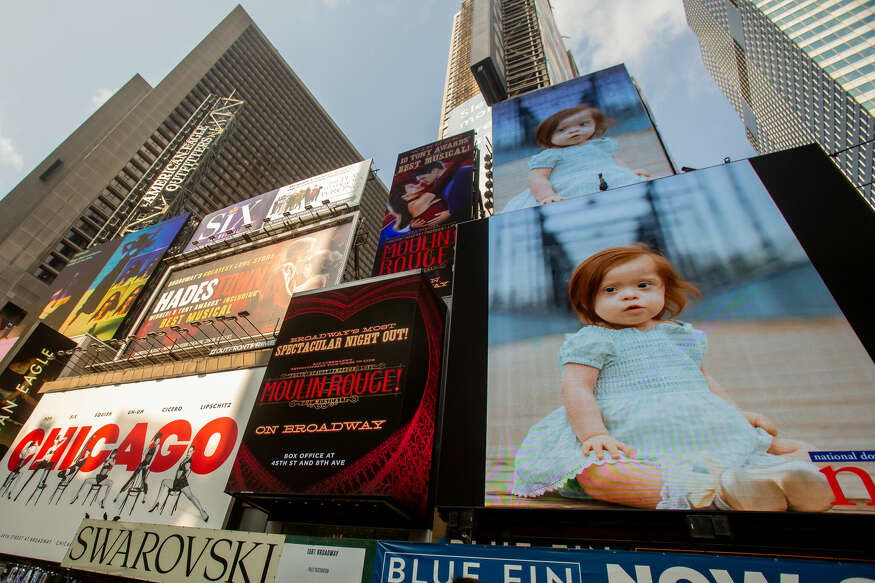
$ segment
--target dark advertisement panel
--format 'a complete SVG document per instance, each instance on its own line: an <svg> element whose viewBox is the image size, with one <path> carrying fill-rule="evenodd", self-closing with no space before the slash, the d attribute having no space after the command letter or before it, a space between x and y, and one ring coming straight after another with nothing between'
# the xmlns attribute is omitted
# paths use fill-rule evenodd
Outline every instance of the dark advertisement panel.
<svg viewBox="0 0 875 583"><path fill-rule="evenodd" d="M433 285L443 295L449 294L452 274L453 248L455 241L455 222L472 219L474 131L462 134L405 152L399 155L388 201L372 275L384 275L423 267L429 274Z"/></svg>
<svg viewBox="0 0 875 583"><path fill-rule="evenodd" d="M674 174L670 162L632 80L623 65L619 65L495 104L492 111L493 118L495 205L497 213L537 206Z"/></svg>
<svg viewBox="0 0 875 583"><path fill-rule="evenodd" d="M220 338L272 336L279 325L293 294L339 283L342 276L354 222L347 222L305 235L196 266L172 271L136 332L137 338L144 338L147 334L158 333L151 342L132 347L134 352L147 350L157 342L184 348L190 343L211 342ZM191 328L194 321L198 329Z"/></svg>
<svg viewBox="0 0 875 583"><path fill-rule="evenodd" d="M419 274L386 279L293 297L256 401L228 485L228 492L268 495L347 496L377 496L392 499L409 512L422 518L428 503L443 328L443 306Z"/></svg>
<svg viewBox="0 0 875 583"><path fill-rule="evenodd" d="M103 264L99 272L78 300L58 331L69 337L89 333L102 340L112 339L133 304L188 217L186 213L123 237L117 249L105 260L101 257Z"/></svg>
<svg viewBox="0 0 875 583"><path fill-rule="evenodd" d="M56 379L63 369L68 357L59 355L59 351L68 350L74 347L76 343L41 323L37 323L29 334L18 345L15 355L8 360L8 364L0 373L0 446L0 452L5 452L33 411L40 398L39 390L44 383Z"/></svg>
<svg viewBox="0 0 875 583"><path fill-rule="evenodd" d="M109 259L116 251L121 243L121 239L116 239L98 246L90 248L75 255L57 278L52 283L52 290L48 301L39 317L45 324L57 330L62 326L74 307L88 290L90 286Z"/></svg>
<svg viewBox="0 0 875 583"><path fill-rule="evenodd" d="M451 294L452 273L456 236L456 225L452 225L433 229L388 240L378 247L373 274L378 276L391 274L409 270L422 269L426 272L430 283L442 297Z"/></svg>
<svg viewBox="0 0 875 583"><path fill-rule="evenodd" d="M875 470L875 366L870 356L872 307L848 291L860 256L836 257L832 233L847 224L862 227L846 234L849 245L873 229L872 213L848 213L858 197L821 152L811 148L724 165L495 217L488 222L488 259L458 264L460 288L454 291L454 310L473 322L453 321L455 349L466 368L448 372L448 417L469 406L479 385L486 384L485 441L467 435L469 448L485 455L480 500L485 506L532 508L701 510L871 513ZM829 189L830 201L817 203L825 212L811 210L819 183ZM793 211L792 230L774 201ZM488 344L474 331L488 327ZM447 497L472 502L467 492ZM444 431L449 451L455 438ZM844 215L841 225L829 220ZM485 358L485 371L475 364Z"/></svg>
<svg viewBox="0 0 875 583"><path fill-rule="evenodd" d="M279 188L263 194L234 204L205 216L183 251L186 252L196 248L201 248L224 240L245 232L254 232L261 228L264 220L279 190Z"/></svg>

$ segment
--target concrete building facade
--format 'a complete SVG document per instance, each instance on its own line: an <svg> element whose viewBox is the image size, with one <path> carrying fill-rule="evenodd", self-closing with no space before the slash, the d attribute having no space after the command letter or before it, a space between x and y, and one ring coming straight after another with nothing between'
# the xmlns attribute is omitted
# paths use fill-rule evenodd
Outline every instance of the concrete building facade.
<svg viewBox="0 0 875 583"><path fill-rule="evenodd" d="M363 158L244 10L239 5L154 88L137 74L51 153L0 202L0 309L7 313L30 313L42 307L51 283L73 255L89 246L116 210L127 212L125 199L208 95L233 96L244 101L231 129L194 184L190 184L182 207L197 217L286 184L359 161ZM375 175L368 182L359 210L363 211L359 231L378 231L388 192ZM373 238L359 249L364 263L371 261L376 248Z"/></svg>

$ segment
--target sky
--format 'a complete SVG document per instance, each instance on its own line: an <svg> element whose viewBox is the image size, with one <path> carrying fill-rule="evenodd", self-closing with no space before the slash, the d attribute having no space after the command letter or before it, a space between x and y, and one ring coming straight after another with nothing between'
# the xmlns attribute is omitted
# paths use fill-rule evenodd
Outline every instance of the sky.
<svg viewBox="0 0 875 583"><path fill-rule="evenodd" d="M136 72L154 87L235 7L236 1L206 0L134 2L117 0L15 2L0 0L3 16L0 27L0 125L0 197L4 196ZM291 2L248 0L242 5L364 157L373 157L381 179L389 184L398 153L436 140L453 15L459 8L461 0L295 0ZM697 40L687 26L681 0L552 0L557 23L582 75L623 62L639 84L675 165L698 168L756 155L746 139L741 121L703 67Z"/></svg>

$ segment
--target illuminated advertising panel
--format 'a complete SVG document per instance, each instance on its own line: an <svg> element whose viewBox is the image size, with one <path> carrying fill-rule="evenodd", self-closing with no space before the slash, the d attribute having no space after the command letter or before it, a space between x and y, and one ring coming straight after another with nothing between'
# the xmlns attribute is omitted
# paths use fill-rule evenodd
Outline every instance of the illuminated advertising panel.
<svg viewBox="0 0 875 583"><path fill-rule="evenodd" d="M199 265L171 272L136 332L138 338L158 332L152 341L132 347L134 352L148 349L157 342L184 348L191 343L211 343L245 337L272 337L288 307L291 295L338 283L342 276L355 221L340 224L264 247L254 249ZM240 317L241 311L249 314Z"/></svg>
<svg viewBox="0 0 875 583"><path fill-rule="evenodd" d="M438 386L440 375L444 307L419 274L390 278L293 297L266 372L226 491L256 495L365 496L388 498L422 519L428 503Z"/></svg>
<svg viewBox="0 0 875 583"><path fill-rule="evenodd" d="M0 470L0 549L2 553L60 562L85 513L98 517L144 523L221 528L231 498L222 492L235 454L246 413L250 410L264 368L234 371L45 394L3 460Z"/></svg>
<svg viewBox="0 0 875 583"><path fill-rule="evenodd" d="M263 194L234 204L205 216L183 251L186 252L196 248L202 248L246 232L254 232L260 229L267 213L280 189L276 189Z"/></svg>
<svg viewBox="0 0 875 583"><path fill-rule="evenodd" d="M867 583L875 578L875 565L863 563L766 557L732 556L704 553L577 550L490 545L431 544L381 541L377 544L374 583L431 583L460 580L469 581L531 583L640 583L648 582L675 583L735 582L814 581L821 583Z"/></svg>
<svg viewBox="0 0 875 583"><path fill-rule="evenodd" d="M88 333L102 340L111 340L133 304L188 217L186 213L127 235L122 239L117 248L104 262L101 269L84 293L73 301L78 301L58 330L69 338Z"/></svg>
<svg viewBox="0 0 875 583"><path fill-rule="evenodd" d="M872 229L872 212L847 212L859 199L818 148L811 147L675 176L493 217L479 243L488 248L488 260L456 266L462 286L454 292L454 311L466 320L453 322L454 340L468 361L446 385L470 406L479 380L486 388L485 466L480 501L487 506L524 508L734 510L871 513L875 486L875 372L870 303L858 300L852 281L873 279L853 268L868 261L851 241ZM837 255L832 231L840 224L854 252L846 258ZM807 190L830 192L829 202L814 203ZM488 362L480 378L478 359ZM454 428L469 426L458 419L452 422Z"/></svg>
<svg viewBox="0 0 875 583"><path fill-rule="evenodd" d="M426 269L433 285L443 295L449 294L452 275L453 252L455 240L455 223L472 218L474 131L462 134L405 152L399 155L387 205L387 210L380 234L373 275L385 275L413 269Z"/></svg>
<svg viewBox="0 0 875 583"><path fill-rule="evenodd" d="M672 166L636 89L624 66L619 65L495 104L492 111L493 119L495 206L497 212L527 208L673 174Z"/></svg>
<svg viewBox="0 0 875 583"><path fill-rule="evenodd" d="M41 323L37 323L21 343L0 374L0 434L0 451L5 452L12 442L40 399L39 391L44 383L56 379L63 369L68 357L57 354L59 351L72 349L76 343Z"/></svg>
<svg viewBox="0 0 875 583"><path fill-rule="evenodd" d="M369 159L313 177L280 188L274 198L267 215L267 220L274 222L313 210L319 207L346 203L351 207L358 204L370 171L371 160Z"/></svg>
<svg viewBox="0 0 875 583"><path fill-rule="evenodd" d="M49 299L39 317L45 324L57 330L62 326L74 307L88 290L90 286L109 259L116 251L121 243L121 239L115 239L101 245L90 248L75 255L55 280L51 283L52 289Z"/></svg>

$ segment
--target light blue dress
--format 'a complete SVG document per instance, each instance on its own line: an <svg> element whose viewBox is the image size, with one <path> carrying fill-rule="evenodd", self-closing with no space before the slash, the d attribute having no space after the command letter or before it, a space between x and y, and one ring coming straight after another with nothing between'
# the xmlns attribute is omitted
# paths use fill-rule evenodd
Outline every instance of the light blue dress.
<svg viewBox="0 0 875 583"><path fill-rule="evenodd" d="M598 174L601 173L609 188L633 184L646 180L629 169L617 165L612 157L617 147L617 142L609 138L597 138L580 145L558 148L545 149L532 157L527 166L529 171L535 168L552 168L549 180L556 194L566 199L598 192L600 184ZM511 199L504 208L503 212L538 206L539 204L532 194L530 189L526 189Z"/></svg>
<svg viewBox="0 0 875 583"><path fill-rule="evenodd" d="M665 322L645 331L629 328L615 330L597 326L586 326L573 335L568 335L559 352L559 364L576 363L600 369L594 392L596 401L609 434L616 439L637 448L637 461L656 466L661 470L664 485L660 508L689 508L687 500L692 493L700 497L707 491L714 491L725 469L744 466L769 466L781 462L779 457L766 453L773 437L760 428L754 428L733 405L710 391L701 367L707 344L706 335L688 324ZM606 455L599 461L592 452L585 456L580 442L571 429L563 405L532 426L516 455L512 493L530 498L560 488L565 482L593 464L630 462L624 454L619 460Z"/></svg>

